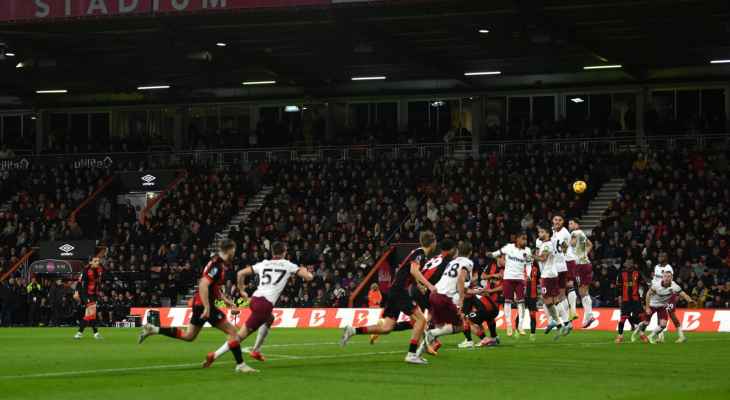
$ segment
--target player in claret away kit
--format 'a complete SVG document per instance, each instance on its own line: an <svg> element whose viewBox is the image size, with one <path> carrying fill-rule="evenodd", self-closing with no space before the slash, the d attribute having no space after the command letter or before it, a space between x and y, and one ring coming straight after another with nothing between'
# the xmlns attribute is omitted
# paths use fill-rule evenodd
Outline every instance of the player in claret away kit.
<svg viewBox="0 0 730 400"><path fill-rule="evenodd" d="M230 307L237 311L233 302L221 292L225 284L224 277L237 248L233 241L228 239L220 242L218 254L212 257L204 269L193 299L192 315L187 330L173 327L158 327L149 323L144 326L139 338L140 345L148 337L158 334L185 341L191 342L195 340L206 322L218 329L228 334L232 352L238 364L244 363L240 349L235 326L230 323L223 312L215 306L215 301L221 299Z"/></svg>
<svg viewBox="0 0 730 400"><path fill-rule="evenodd" d="M246 288L245 279L249 276L256 274L259 279L259 284L250 301L250 314L244 325L238 332L236 342L229 341L225 343L216 351L208 354L203 366L208 367L219 357L234 348L238 348L240 342L244 340L255 331L259 330L253 351L259 357L253 356L261 361L265 360L260 354L260 349L274 319L273 308L287 284L291 276L295 275L306 281L311 281L314 277L306 268L295 265L286 259L287 251L286 245L281 242L274 242L271 247L272 259L262 261L251 267L246 267L237 273L237 285L241 296L246 296ZM257 371L241 361L236 367L236 372L248 373Z"/></svg>

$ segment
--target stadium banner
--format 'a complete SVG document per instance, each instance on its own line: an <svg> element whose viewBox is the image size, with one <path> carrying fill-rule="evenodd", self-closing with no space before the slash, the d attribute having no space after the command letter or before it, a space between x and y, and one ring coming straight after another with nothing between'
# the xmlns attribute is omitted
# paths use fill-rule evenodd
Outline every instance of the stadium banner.
<svg viewBox="0 0 730 400"><path fill-rule="evenodd" d="M118 174L124 188L128 192L158 192L163 190L176 179L178 172L174 170L151 170L153 171L131 172L123 172Z"/></svg>
<svg viewBox="0 0 730 400"><path fill-rule="evenodd" d="M88 259L96 254L96 243L92 240L73 240L71 241L44 241L40 243L40 252L39 257L42 259L67 260L71 260L75 259L80 260L84 260Z"/></svg>
<svg viewBox="0 0 730 400"><path fill-rule="evenodd" d="M189 13L204 11L220 11L265 8L275 8L309 6L322 6L344 2L329 0L1 0L0 5L0 21L42 21L51 19L93 17L166 14Z"/></svg>
<svg viewBox="0 0 730 400"><path fill-rule="evenodd" d="M273 327L278 328L342 328L348 325L358 327L376 324L380 318L382 309L354 308L274 308L275 319ZM698 309L678 309L677 314L686 332L730 332L730 310ZM181 327L188 325L191 315L191 308L177 307L179 308L131 308L131 314L141 316L145 324L149 310L156 310L160 312L160 321L162 326ZM596 319L586 330L613 331L617 330L617 324L620 318L620 310L615 308L597 308L592 311ZM242 309L239 315L234 315L228 310L224 310L229 320L239 326L243 325L250 314L250 309ZM542 330L548 323L543 312L539 310L537 327ZM504 322L501 310L497 320L497 326L502 327ZM654 314L648 329L653 329L658 323ZM529 329L529 318L522 322L524 329ZM404 321L409 319L402 314L399 319ZM579 316L582 320L582 310L578 309ZM626 321L626 328L630 329L629 323ZM672 325L671 330L676 330Z"/></svg>

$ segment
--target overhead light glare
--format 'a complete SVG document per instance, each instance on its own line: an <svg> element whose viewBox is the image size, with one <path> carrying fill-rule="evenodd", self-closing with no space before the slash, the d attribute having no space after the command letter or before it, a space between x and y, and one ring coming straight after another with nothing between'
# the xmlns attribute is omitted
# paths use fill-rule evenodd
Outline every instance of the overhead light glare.
<svg viewBox="0 0 730 400"><path fill-rule="evenodd" d="M241 83L245 86L258 85L269 85L276 84L276 81L272 80L267 80L269 81L248 81Z"/></svg>
<svg viewBox="0 0 730 400"><path fill-rule="evenodd" d="M14 57L17 55L14 53L10 52L6 52L5 55L7 57Z"/></svg>
<svg viewBox="0 0 730 400"><path fill-rule="evenodd" d="M477 31L481 34L486 34L490 32L488 29L480 29Z"/></svg>
<svg viewBox="0 0 730 400"><path fill-rule="evenodd" d="M493 75L500 75L502 71L477 71L473 72L465 72L464 75L467 76L474 76Z"/></svg>
<svg viewBox="0 0 730 400"><path fill-rule="evenodd" d="M576 97L574 98L569 99L574 103L583 103L584 101L585 100L579 97Z"/></svg>
<svg viewBox="0 0 730 400"><path fill-rule="evenodd" d="M218 42L217 41L216 46L221 47L226 47L227 45L226 43L222 42Z"/></svg>
<svg viewBox="0 0 730 400"><path fill-rule="evenodd" d="M300 108L298 106L294 105L289 105L285 107L284 111L288 113L299 112L300 110Z"/></svg>
<svg viewBox="0 0 730 400"><path fill-rule="evenodd" d="M730 59L720 59L718 60L711 60L710 63L713 64L719 64L730 63Z"/></svg>
<svg viewBox="0 0 730 400"><path fill-rule="evenodd" d="M583 69L586 70L609 69L617 69L622 68L622 65L618 64L606 64L608 65L604 65L584 66Z"/></svg>
<svg viewBox="0 0 730 400"><path fill-rule="evenodd" d="M20 62L16 64L16 69L20 69L25 67L25 64L22 62Z"/></svg>
<svg viewBox="0 0 730 400"><path fill-rule="evenodd" d="M36 93L39 94L63 94L68 93L68 90L64 89L53 89L49 90L36 90Z"/></svg>
<svg viewBox="0 0 730 400"><path fill-rule="evenodd" d="M360 76L358 77L352 77L351 80L354 81L362 81L381 80L385 80L386 78L386 76Z"/></svg>
<svg viewBox="0 0 730 400"><path fill-rule="evenodd" d="M170 85L153 85L149 86L141 86L137 87L137 90L158 90L169 89L170 87Z"/></svg>

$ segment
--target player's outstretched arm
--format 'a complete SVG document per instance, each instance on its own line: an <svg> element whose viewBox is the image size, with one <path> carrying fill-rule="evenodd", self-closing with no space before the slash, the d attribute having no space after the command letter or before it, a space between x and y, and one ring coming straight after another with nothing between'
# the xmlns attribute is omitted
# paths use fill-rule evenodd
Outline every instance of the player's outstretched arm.
<svg viewBox="0 0 730 400"><path fill-rule="evenodd" d="M200 318L207 319L209 316L210 312L209 291L210 281L205 278L201 278L199 282L199 293L201 301L203 303L204 311Z"/></svg>
<svg viewBox="0 0 730 400"><path fill-rule="evenodd" d="M679 294L679 296L683 299L689 304L694 304L695 302L695 300L690 297L686 292L682 291Z"/></svg>
<svg viewBox="0 0 730 400"><path fill-rule="evenodd" d="M296 275L306 282L312 281L314 279L314 275L305 267L299 267L299 268L296 273Z"/></svg>
<svg viewBox="0 0 730 400"><path fill-rule="evenodd" d="M431 292L435 292L436 288L424 277L420 270L420 265L416 262L412 262L410 266L410 273L416 280L419 283L430 290Z"/></svg>
<svg viewBox="0 0 730 400"><path fill-rule="evenodd" d="M241 296L245 298L248 297L245 291L246 287L245 278L253 274L253 270L250 266L244 268L237 273L237 280L236 282L237 288Z"/></svg>

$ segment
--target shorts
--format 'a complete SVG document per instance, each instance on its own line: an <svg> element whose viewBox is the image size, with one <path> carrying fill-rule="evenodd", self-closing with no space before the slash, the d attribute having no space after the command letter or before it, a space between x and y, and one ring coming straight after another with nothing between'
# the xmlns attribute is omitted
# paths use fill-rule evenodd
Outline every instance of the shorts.
<svg viewBox="0 0 730 400"><path fill-rule="evenodd" d="M542 293L543 297L555 297L559 296L560 292L560 277L555 277L553 278L542 278Z"/></svg>
<svg viewBox="0 0 730 400"><path fill-rule="evenodd" d="M659 320L665 320L665 321L669 319L668 311L666 306L662 306L658 307L650 307L651 309L652 314L656 313L658 317ZM650 316L646 317L650 319Z"/></svg>
<svg viewBox="0 0 730 400"><path fill-rule="evenodd" d="M559 289L564 289L567 287L567 283L569 279L569 275L568 271L560 271L562 272L558 272L558 285Z"/></svg>
<svg viewBox="0 0 730 400"><path fill-rule="evenodd" d="M519 301L524 299L525 291L525 281L517 279L504 279L502 282L503 294L505 302L510 301L515 299Z"/></svg>
<svg viewBox="0 0 730 400"><path fill-rule="evenodd" d="M96 304L98 300L98 296L95 294L89 294L81 292L79 292L79 295L81 303L84 307L88 307L90 306L97 305Z"/></svg>
<svg viewBox="0 0 730 400"><path fill-rule="evenodd" d="M430 308L429 299L429 293L427 290L425 293L420 291L417 286L418 285L413 285L410 290L410 296L415 302L422 310L426 310Z"/></svg>
<svg viewBox="0 0 730 400"><path fill-rule="evenodd" d="M214 326L218 325L222 321L227 321L225 314L220 310L217 307L211 306L210 311L208 318L200 318L204 310L204 305L194 305L192 309L192 315L190 319L190 324L196 326L203 326L207 322Z"/></svg>
<svg viewBox="0 0 730 400"><path fill-rule="evenodd" d="M529 296L525 298L525 307L530 311L537 311L537 298L535 297L529 297Z"/></svg>
<svg viewBox="0 0 730 400"><path fill-rule="evenodd" d="M577 276L578 271L578 267L576 261L572 260L574 261L566 261L568 275L567 276L566 281L574 281L578 275Z"/></svg>
<svg viewBox="0 0 730 400"><path fill-rule="evenodd" d="M398 289L392 288L386 297L385 305L382 317L385 318L390 318L397 321L401 312L410 316L418 306L408 292L402 289Z"/></svg>
<svg viewBox="0 0 730 400"><path fill-rule="evenodd" d="M437 293L431 293L429 297L430 311L433 323L437 326L448 324L455 326L460 326L462 322L456 306L453 302L452 299L445 295Z"/></svg>
<svg viewBox="0 0 730 400"><path fill-rule="evenodd" d="M251 312L245 324L249 332L255 331L261 326L267 323L273 319L273 306L265 297L251 297L249 307Z"/></svg>
<svg viewBox="0 0 730 400"><path fill-rule="evenodd" d="M639 301L633 300L635 301L623 301L621 304L621 315L624 316L634 315L637 316L643 313L644 309L642 303Z"/></svg>
<svg viewBox="0 0 730 400"><path fill-rule="evenodd" d="M499 313L497 305L488 297L483 297L479 300L477 300L472 303L472 307L468 309L466 316L471 322L477 325L480 325L485 322L496 319Z"/></svg>
<svg viewBox="0 0 730 400"><path fill-rule="evenodd" d="M575 276L577 281L580 286L587 286L591 284L593 280L593 268L590 263L588 264L578 264L576 267L576 275Z"/></svg>

